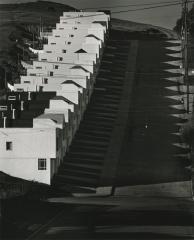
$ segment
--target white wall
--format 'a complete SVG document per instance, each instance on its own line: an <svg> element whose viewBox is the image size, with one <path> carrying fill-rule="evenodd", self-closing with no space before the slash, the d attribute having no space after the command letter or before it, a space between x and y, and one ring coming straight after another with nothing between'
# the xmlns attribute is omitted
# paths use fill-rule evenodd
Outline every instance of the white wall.
<svg viewBox="0 0 194 240"><path fill-rule="evenodd" d="M64 49L66 51L66 55L68 53L74 53L80 49L82 49L86 51L86 52L90 54L90 53L97 54L98 59L99 58L100 52L100 44L98 43L91 44L85 43L76 44L68 45L61 43L62 44L52 45L44 45L44 51L47 53L55 53L59 54L63 53Z"/></svg>
<svg viewBox="0 0 194 240"><path fill-rule="evenodd" d="M79 13L75 12L64 12L62 17L60 17L60 22L64 22L63 21L67 23L73 22L78 24L79 21L81 24L85 22L86 23L90 23L94 21L106 21L108 26L108 24L110 20L110 16L105 14L106 13L100 12L83 12ZM82 17L82 16L88 16L83 18Z"/></svg>
<svg viewBox="0 0 194 240"><path fill-rule="evenodd" d="M4 129L1 129L0 136L0 170L12 176L22 178L26 180L35 181L47 184L50 184L50 158L56 158L56 129L54 128L50 129L46 128L8 128ZM38 170L38 158L47 158L47 170ZM6 149L6 142L12 142L13 146L13 149L8 151Z"/></svg>
<svg viewBox="0 0 194 240"><path fill-rule="evenodd" d="M55 52L51 53L45 52L40 54L39 53L38 60L41 61L46 61L60 63L70 63L72 64L76 62L74 61L79 61L81 65L82 64L84 65L86 64L93 65L93 61L95 64L97 60L97 54L95 53L66 53L68 54L62 53L57 53ZM62 60L59 60L59 58L62 58ZM32 69L27 69L30 70Z"/></svg>
<svg viewBox="0 0 194 240"><path fill-rule="evenodd" d="M51 99L49 108L45 109L45 114L33 119L33 128L10 128L2 129L0 133L0 170L10 175L28 180L50 184L51 178L55 172L65 154L66 148L69 147L82 117L88 101L87 95L91 95L93 83L94 83L102 46L107 32L106 27L98 23L91 23L94 21L105 21L108 27L110 18L107 14L99 13L95 14L99 16L91 16L83 19L80 15L94 15L95 13L78 13L73 12L69 13L64 13L64 16L60 18L60 23L56 25L57 29L53 30L52 36L48 36L48 45L45 45L43 53L38 54L39 61L34 61L32 66L26 65L27 71L27 76L21 76L21 84L14 84L15 89L22 88L26 91L38 91L40 86L43 86L43 91L56 91L57 96L63 96L75 104L69 104L61 99ZM38 158L42 158L47 159L47 170L38 170ZM13 141L13 150L7 152L5 146L6 141ZM67 80L71 80L80 85L81 87L76 86L76 84L68 83L63 83ZM56 114L60 114L64 121L60 122L57 118ZM58 151L56 148L56 139L59 139L60 145ZM88 53L74 53L82 48ZM51 159L55 159L53 165L51 170ZM44 78L48 78L48 83L43 82ZM83 67L73 68L78 65ZM52 71L54 76L49 76ZM64 131L67 136L63 137ZM63 53L63 49L68 51ZM74 17L76 18L69 18L69 16ZM62 57L62 60L58 59Z"/></svg>
<svg viewBox="0 0 194 240"><path fill-rule="evenodd" d="M64 75L70 75L72 74L68 74L68 70L72 68L73 67L78 66L76 65L82 66L88 71L92 73L94 72L93 60L91 60L85 56L85 59L82 60L82 59L71 62L73 61L70 59L65 60L61 62L57 62L52 60L54 59L51 55L53 54L48 54L49 58L50 56L51 61L34 61L33 65L33 69L29 69L28 68L27 73L35 72L36 69L37 73L42 71L43 70L47 70L46 72L52 71L55 72L60 72L60 71L64 73ZM55 54L55 57L60 56L62 56L59 54ZM89 55L95 56L95 54L91 54ZM56 68L57 65L57 70ZM77 75L76 73L75 75Z"/></svg>
<svg viewBox="0 0 194 240"><path fill-rule="evenodd" d="M74 104L69 104L64 100L55 99L51 99L50 101L49 108L52 109L68 109L73 112L74 112Z"/></svg>
<svg viewBox="0 0 194 240"><path fill-rule="evenodd" d="M95 36L101 40L104 41L105 39L105 29L103 28L98 28L92 27L88 29L80 29L76 30L76 31L72 29L68 29L68 31L61 30L57 29L53 30L53 37L56 37L56 38L60 39L60 37L63 37L74 40L73 39L77 40L81 38L81 37L85 37L89 34L91 34ZM53 38L49 36L48 39L51 38Z"/></svg>

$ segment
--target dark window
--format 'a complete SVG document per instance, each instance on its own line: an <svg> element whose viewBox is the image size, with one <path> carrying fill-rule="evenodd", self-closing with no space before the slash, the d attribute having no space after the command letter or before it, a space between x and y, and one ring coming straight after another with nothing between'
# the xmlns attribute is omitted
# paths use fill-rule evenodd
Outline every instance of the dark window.
<svg viewBox="0 0 194 240"><path fill-rule="evenodd" d="M73 37L75 36L72 34L68 36Z"/></svg>
<svg viewBox="0 0 194 240"><path fill-rule="evenodd" d="M39 158L38 161L38 170L46 170L46 159L42 158Z"/></svg>
<svg viewBox="0 0 194 240"><path fill-rule="evenodd" d="M70 43L72 42L68 42L68 45L72 44Z"/></svg>
<svg viewBox="0 0 194 240"><path fill-rule="evenodd" d="M13 142L6 142L6 150L8 151L12 150L12 146L13 148L12 143Z"/></svg>
<svg viewBox="0 0 194 240"><path fill-rule="evenodd" d="M48 84L48 78L44 78L44 84Z"/></svg>
<svg viewBox="0 0 194 240"><path fill-rule="evenodd" d="M62 52L65 53L66 53L66 50L63 49Z"/></svg>
<svg viewBox="0 0 194 240"><path fill-rule="evenodd" d="M58 61L63 61L63 58L62 57L58 57Z"/></svg>
<svg viewBox="0 0 194 240"><path fill-rule="evenodd" d="M53 76L53 72L50 72L50 76Z"/></svg>
<svg viewBox="0 0 194 240"><path fill-rule="evenodd" d="M52 53L52 51L46 51L46 53Z"/></svg>
<svg viewBox="0 0 194 240"><path fill-rule="evenodd" d="M55 65L54 68L57 69L60 67L57 65Z"/></svg>
<svg viewBox="0 0 194 240"><path fill-rule="evenodd" d="M51 43L51 45L56 45L56 43Z"/></svg>

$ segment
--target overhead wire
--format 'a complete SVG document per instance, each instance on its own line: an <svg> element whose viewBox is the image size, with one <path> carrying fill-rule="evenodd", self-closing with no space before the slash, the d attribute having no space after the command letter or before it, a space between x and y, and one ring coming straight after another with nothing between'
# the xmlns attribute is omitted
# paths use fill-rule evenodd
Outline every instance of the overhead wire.
<svg viewBox="0 0 194 240"><path fill-rule="evenodd" d="M112 10L111 15L121 13L129 12L133 12L147 10L158 8L173 6L183 5L182 4L182 2L178 1L177 1L173 3L159 5L147 7L131 9L117 11L113 11ZM61 18L64 18L64 20L74 19L85 18L100 16L104 15L104 13L98 12L94 12L94 14L91 14L83 16L67 17L62 16ZM193 2L194 2L194 1L190 1L190 3ZM78 12L81 13L85 13L83 12Z"/></svg>
<svg viewBox="0 0 194 240"><path fill-rule="evenodd" d="M141 3L137 4L133 4L119 5L114 5L104 6L92 7L82 8L78 10L89 10L105 8L112 9L117 8L130 7L145 6L157 5L164 4L168 4L176 2L181 2L177 0L175 0L173 1L159 2L155 3L157 2L147 3L141 4L143 3L139 4Z"/></svg>

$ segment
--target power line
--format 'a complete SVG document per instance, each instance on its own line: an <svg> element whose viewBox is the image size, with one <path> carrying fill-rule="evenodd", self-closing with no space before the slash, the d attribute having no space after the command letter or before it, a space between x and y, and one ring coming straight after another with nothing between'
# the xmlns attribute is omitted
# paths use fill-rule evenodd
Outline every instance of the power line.
<svg viewBox="0 0 194 240"><path fill-rule="evenodd" d="M123 10L120 11L112 12L112 14L116 14L120 13L129 12L137 11L148 10L158 8L166 7L171 6L182 5L182 3L178 2L173 4L168 4L155 6L142 8L131 9L125 10L121 11Z"/></svg>
<svg viewBox="0 0 194 240"><path fill-rule="evenodd" d="M168 4L164 4L155 6L140 8L130 9L118 11L115 11L111 12L111 15L121 13L129 12L133 12L147 10L152 9L165 7L174 6L182 5L182 2L178 1L171 4L172 3ZM104 14L105 13L100 13L96 12L95 14L92 14L84 16L67 17L62 16L63 19L64 17L64 20L84 18L93 17L99 16L103 16ZM194 1L190 1L190 3L193 2L194 2ZM80 11L79 13L81 13Z"/></svg>
<svg viewBox="0 0 194 240"><path fill-rule="evenodd" d="M166 4L181 2L176 0L174 1L160 2L156 3L156 2L141 4L135 4L119 5L113 5L115 6L111 5L107 6L93 7L83 8L79 10L89 10L103 8L107 8L111 9L118 8L129 7L144 6L158 5L161 4Z"/></svg>

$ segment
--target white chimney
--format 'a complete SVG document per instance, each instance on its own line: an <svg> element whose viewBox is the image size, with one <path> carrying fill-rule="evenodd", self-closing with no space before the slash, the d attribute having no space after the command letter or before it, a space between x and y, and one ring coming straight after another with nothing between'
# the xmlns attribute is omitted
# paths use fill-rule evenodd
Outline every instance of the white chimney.
<svg viewBox="0 0 194 240"><path fill-rule="evenodd" d="M17 109L12 109L12 119L15 119L15 110Z"/></svg>
<svg viewBox="0 0 194 240"><path fill-rule="evenodd" d="M13 108L13 104L11 104L11 111Z"/></svg>
<svg viewBox="0 0 194 240"><path fill-rule="evenodd" d="M6 121L7 117L3 117L4 121L4 125L3 125L5 129L6 127Z"/></svg>
<svg viewBox="0 0 194 240"><path fill-rule="evenodd" d="M28 92L28 100L31 100L31 92Z"/></svg>
<svg viewBox="0 0 194 240"><path fill-rule="evenodd" d="M21 111L25 110L24 109L24 101L21 101Z"/></svg>

